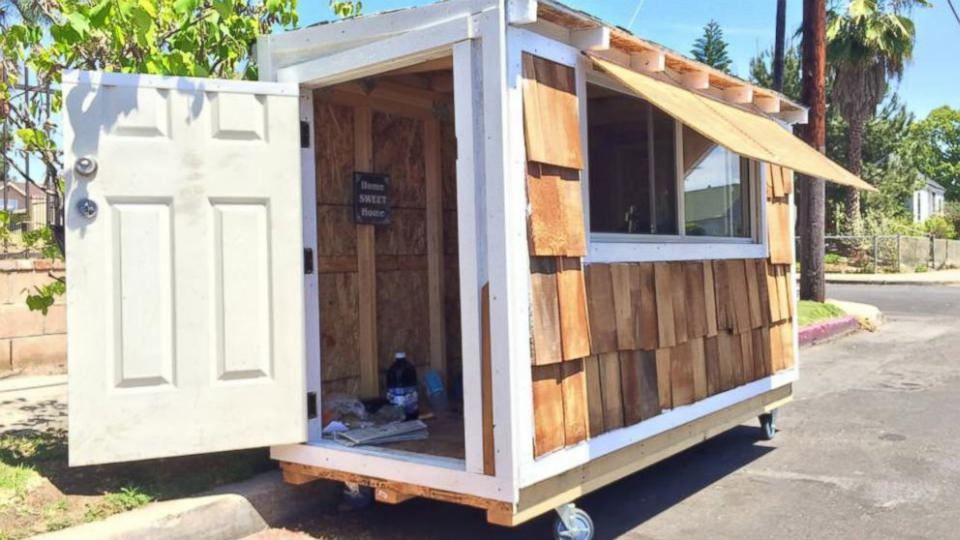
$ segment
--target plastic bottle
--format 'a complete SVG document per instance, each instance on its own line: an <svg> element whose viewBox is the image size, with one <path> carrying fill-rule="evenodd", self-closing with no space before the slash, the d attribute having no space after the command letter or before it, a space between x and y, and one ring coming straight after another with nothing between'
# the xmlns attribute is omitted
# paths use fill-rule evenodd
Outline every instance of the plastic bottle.
<svg viewBox="0 0 960 540"><path fill-rule="evenodd" d="M413 420L419 417L419 401L417 375L414 366L408 361L404 352L396 352L395 360L387 372L387 400L392 404L404 410L406 420Z"/></svg>
<svg viewBox="0 0 960 540"><path fill-rule="evenodd" d="M428 401L434 413L438 415L448 412L448 400L446 391L443 385L442 379L439 372L435 369L430 369L425 373L423 383Z"/></svg>

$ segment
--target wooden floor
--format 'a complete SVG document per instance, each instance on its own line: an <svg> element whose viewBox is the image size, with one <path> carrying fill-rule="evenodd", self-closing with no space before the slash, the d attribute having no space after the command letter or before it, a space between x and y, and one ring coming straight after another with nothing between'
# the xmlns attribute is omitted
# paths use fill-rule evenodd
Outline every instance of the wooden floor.
<svg viewBox="0 0 960 540"><path fill-rule="evenodd" d="M428 427L429 436L426 440L411 441L381 445L381 447L429 455L459 459L465 459L464 440L464 428L462 416L451 412L449 416L432 418L424 420Z"/></svg>

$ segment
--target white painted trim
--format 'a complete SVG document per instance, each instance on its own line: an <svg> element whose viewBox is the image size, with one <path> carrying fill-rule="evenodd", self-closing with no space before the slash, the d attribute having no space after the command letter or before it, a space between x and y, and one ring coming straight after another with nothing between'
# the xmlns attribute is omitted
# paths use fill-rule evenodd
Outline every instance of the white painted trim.
<svg viewBox="0 0 960 540"><path fill-rule="evenodd" d="M573 46L581 50L602 51L610 49L610 44L611 32L609 27L602 26L583 29L575 29L570 31L570 39Z"/></svg>
<svg viewBox="0 0 960 540"><path fill-rule="evenodd" d="M525 458L533 453L532 378L530 369L529 292L529 260L526 229L525 154L523 130L521 65L520 49L513 42L502 14L488 12L483 15L483 88L484 98L486 203L492 372L496 476L509 480L515 498L520 491L515 483Z"/></svg>
<svg viewBox="0 0 960 540"><path fill-rule="evenodd" d="M479 64L480 43L478 39L454 44L453 52L455 126L457 143L457 191L459 276L464 427L465 467L468 472L482 474L484 470L483 458L481 321L481 283L478 270L478 230L482 227L481 214L477 209L478 185L483 177L478 161L482 162L482 100Z"/></svg>
<svg viewBox="0 0 960 540"><path fill-rule="evenodd" d="M507 5L507 18L508 24L515 25L523 25L536 23L538 19L538 0L508 0Z"/></svg>
<svg viewBox="0 0 960 540"><path fill-rule="evenodd" d="M424 487L512 503L516 501L518 492L510 487L509 483L495 477L466 472L462 468L462 461L453 459L380 449L375 447L345 447L332 441L324 440L319 442L271 447L271 459L318 467L392 481L407 483Z"/></svg>
<svg viewBox="0 0 960 540"><path fill-rule="evenodd" d="M474 37L472 17L464 16L452 20L418 30L309 60L279 69L276 74L279 81L306 84L313 86L328 85L355 79L375 73L408 66L431 59L449 55L452 44Z"/></svg>
<svg viewBox="0 0 960 540"><path fill-rule="evenodd" d="M511 47L518 47L520 50L551 61L569 66L576 66L582 56L579 49L526 29L509 28L509 38Z"/></svg>
<svg viewBox="0 0 960 540"><path fill-rule="evenodd" d="M257 81L249 81L137 74L133 73L116 73L96 71L66 70L62 72L62 84L88 84L94 86L107 86L152 88L193 92L202 91L229 93L290 96L299 95L299 88L297 84Z"/></svg>
<svg viewBox="0 0 960 540"><path fill-rule="evenodd" d="M308 441L320 440L322 430L321 419L322 401L320 327L319 311L317 217L316 177L315 168L316 164L313 95L310 90L304 90L300 96L300 120L309 124L309 143L307 148L301 148L301 172L304 248L312 251L312 274L304 274L305 314L305 332L306 392L316 392L317 417L307 420Z"/></svg>
<svg viewBox="0 0 960 540"><path fill-rule="evenodd" d="M534 462L532 466L521 471L520 486L525 487L560 474L608 454L752 398L796 381L798 372L794 369L790 369L707 398L692 404L675 408L652 418L631 426L608 432L573 447L563 449L542 457Z"/></svg>
<svg viewBox="0 0 960 540"><path fill-rule="evenodd" d="M652 50L646 50L630 54L630 66L635 69L649 73L665 72L666 66L665 62L666 56L662 51Z"/></svg>
<svg viewBox="0 0 960 540"><path fill-rule="evenodd" d="M377 14L339 21L324 23L297 30L267 35L273 54L282 56L300 52L314 50L320 52L324 49L332 46L341 47L352 42L381 40L389 36L421 30L427 27L468 16L497 6L499 0L451 0L418 7Z"/></svg>
<svg viewBox="0 0 960 540"><path fill-rule="evenodd" d="M760 259L768 257L766 244L738 243L695 243L685 242L663 243L623 242L598 242L594 240L590 242L587 263L644 262L739 259Z"/></svg>

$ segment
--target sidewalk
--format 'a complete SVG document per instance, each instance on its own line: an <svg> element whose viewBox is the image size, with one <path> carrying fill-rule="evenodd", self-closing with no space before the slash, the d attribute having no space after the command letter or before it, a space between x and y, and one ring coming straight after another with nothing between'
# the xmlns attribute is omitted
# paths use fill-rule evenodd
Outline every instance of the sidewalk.
<svg viewBox="0 0 960 540"><path fill-rule="evenodd" d="M827 283L866 284L879 284L890 285L894 284L909 285L960 285L960 270L946 270L915 273L885 274L861 274L857 273L843 274L828 273L825 277Z"/></svg>

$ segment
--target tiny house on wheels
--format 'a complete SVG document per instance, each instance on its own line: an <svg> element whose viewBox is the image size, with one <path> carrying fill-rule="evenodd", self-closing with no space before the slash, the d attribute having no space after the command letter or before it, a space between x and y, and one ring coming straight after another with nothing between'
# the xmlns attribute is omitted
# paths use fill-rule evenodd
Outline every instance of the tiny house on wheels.
<svg viewBox="0 0 960 540"><path fill-rule="evenodd" d="M586 538L593 526L573 500L758 415L771 437L774 411L790 400L798 376L793 241L794 171L861 188L870 187L793 136L788 127L806 121L805 109L781 95L709 68L551 0L455 0L262 37L256 51L262 82L83 72L63 74L67 167L66 236L70 377L70 462L80 465L268 446L291 483L330 479L374 487L377 500L393 503L420 496L479 507L494 524L512 526L558 508L557 531ZM399 442L348 446L322 433L333 401L382 399L393 354L404 351L419 373L437 373L451 398L449 414L423 414L427 437Z"/></svg>

